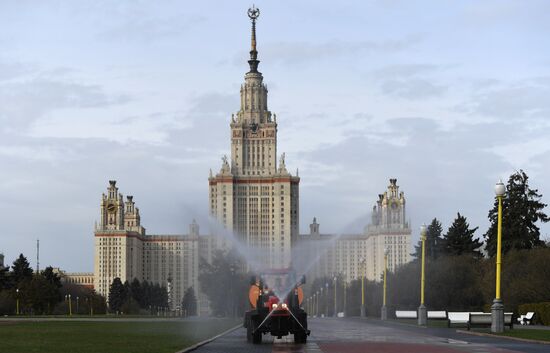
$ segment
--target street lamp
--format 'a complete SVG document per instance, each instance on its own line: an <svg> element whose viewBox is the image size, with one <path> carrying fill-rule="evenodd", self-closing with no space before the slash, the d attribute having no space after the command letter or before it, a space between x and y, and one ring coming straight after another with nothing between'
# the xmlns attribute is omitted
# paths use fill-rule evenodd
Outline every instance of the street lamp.
<svg viewBox="0 0 550 353"><path fill-rule="evenodd" d="M326 291L325 289L325 317L328 317L328 302L329 288L328 290L329 285L327 281L325 284Z"/></svg>
<svg viewBox="0 0 550 353"><path fill-rule="evenodd" d="M337 305L337 278L335 275L334 280L334 317L336 317L338 316Z"/></svg>
<svg viewBox="0 0 550 353"><path fill-rule="evenodd" d="M230 266L231 279L230 282L230 288L231 308L231 316L233 317L237 316L235 314L235 300L233 290L233 282L235 281L235 277L236 267L234 263L233 262Z"/></svg>
<svg viewBox="0 0 550 353"><path fill-rule="evenodd" d="M387 320L387 309L386 305L387 287L387 260L389 252L389 248L386 247L384 251L384 263L383 284L383 305L381 309L381 320Z"/></svg>
<svg viewBox="0 0 550 353"><path fill-rule="evenodd" d="M19 309L19 290L17 287L16 292L16 315L19 315L20 314Z"/></svg>
<svg viewBox="0 0 550 353"><path fill-rule="evenodd" d="M76 313L78 316L79 310L79 296L77 296L76 299Z"/></svg>
<svg viewBox="0 0 550 353"><path fill-rule="evenodd" d="M72 305L71 294L68 294L69 308L69 315L72 316Z"/></svg>
<svg viewBox="0 0 550 353"><path fill-rule="evenodd" d="M501 297L501 255L502 221L502 199L505 193L506 188L501 179L494 188L498 203L497 230L496 269L496 294L491 309L492 317L491 332L496 333L500 333L504 331L504 306Z"/></svg>
<svg viewBox="0 0 550 353"><path fill-rule="evenodd" d="M365 270L366 259L362 257L359 260L359 261L361 265L361 303L360 314L361 318L366 316L365 297L365 288L364 284Z"/></svg>
<svg viewBox="0 0 550 353"><path fill-rule="evenodd" d="M319 299L323 297L323 286L321 286L320 289L320 298L318 298L318 310L319 308ZM322 313L321 315L323 315Z"/></svg>
<svg viewBox="0 0 550 353"><path fill-rule="evenodd" d="M317 317L317 313L316 304L317 293L314 293L313 296L312 310L314 314L314 317Z"/></svg>
<svg viewBox="0 0 550 353"><path fill-rule="evenodd" d="M319 305L320 297L321 293L322 295L322 288L320 292L319 290L315 293L317 294L316 297L316 313L317 317L320 317Z"/></svg>
<svg viewBox="0 0 550 353"><path fill-rule="evenodd" d="M426 230L426 226L424 223L420 228L421 237L422 245L421 271L421 300L420 305L418 308L418 325L427 325L427 310L425 304L425 298L424 294L425 286L425 252Z"/></svg>
<svg viewBox="0 0 550 353"><path fill-rule="evenodd" d="M344 318L346 315L347 297L346 288L347 290L347 279L345 271L343 274L344 277L343 282L343 308Z"/></svg>

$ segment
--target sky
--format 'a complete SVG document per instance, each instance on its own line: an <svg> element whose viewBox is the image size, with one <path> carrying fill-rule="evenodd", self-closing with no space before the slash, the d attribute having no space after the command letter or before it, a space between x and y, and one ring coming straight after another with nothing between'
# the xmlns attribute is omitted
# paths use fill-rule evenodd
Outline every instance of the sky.
<svg viewBox="0 0 550 353"><path fill-rule="evenodd" d="M268 106L278 116L278 152L286 152L286 168L300 174L300 227L303 234L315 215L323 233L361 233L379 193L383 192L394 177L404 193L416 243L420 225L438 217L446 230L459 211L482 236L488 227L487 214L494 201L493 184L522 168L529 175L530 185L543 194L543 202L550 203L550 98L549 2L545 1L290 1L255 1L261 12L257 25L260 70L269 89ZM208 174L219 170L223 154L230 154L229 121L239 107L239 88L248 69L250 22L246 15L250 1L33 1L19 0L0 2L0 249L9 264L22 252L35 264L35 242L41 240L41 267L51 265L69 271L93 271L93 226L99 215L100 198L113 178L123 194L133 196L148 234L183 234L194 217L201 225L201 233L208 233ZM541 225L543 239L550 238L550 225Z"/></svg>

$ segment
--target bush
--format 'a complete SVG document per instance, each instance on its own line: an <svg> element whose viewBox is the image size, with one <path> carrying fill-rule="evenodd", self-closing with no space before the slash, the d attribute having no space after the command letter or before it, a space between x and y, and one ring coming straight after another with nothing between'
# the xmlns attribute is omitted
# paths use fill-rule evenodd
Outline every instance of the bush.
<svg viewBox="0 0 550 353"><path fill-rule="evenodd" d="M528 312L534 312L535 316L534 318L535 322L544 325L550 325L550 302L542 302L540 303L535 303L523 304L519 305L518 310L520 314L525 314Z"/></svg>

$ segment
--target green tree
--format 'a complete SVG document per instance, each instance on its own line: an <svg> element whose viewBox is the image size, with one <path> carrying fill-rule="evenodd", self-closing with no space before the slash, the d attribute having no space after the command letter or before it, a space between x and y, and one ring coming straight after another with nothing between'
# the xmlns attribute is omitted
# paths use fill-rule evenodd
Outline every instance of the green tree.
<svg viewBox="0 0 550 353"><path fill-rule="evenodd" d="M249 277L241 272L240 269L244 268L244 261L233 251L226 252L218 251L213 254L212 263L209 263L202 259L201 260L199 279L202 289L209 300L214 315L221 316L230 316L243 313L245 309L245 305L248 301L247 296L249 285Z"/></svg>
<svg viewBox="0 0 550 353"><path fill-rule="evenodd" d="M189 287L185 292L182 301L182 309L184 313L185 316L196 316L197 314L197 299L193 287Z"/></svg>
<svg viewBox="0 0 550 353"><path fill-rule="evenodd" d="M0 266L0 291L4 289L10 289L12 285L9 270L9 266L6 267Z"/></svg>
<svg viewBox="0 0 550 353"><path fill-rule="evenodd" d="M133 278L135 279L131 282L129 289L130 289L130 294L133 300L139 303L140 307L145 307L145 305L143 306L141 305L142 301L143 293L142 286L140 282L137 278Z"/></svg>
<svg viewBox="0 0 550 353"><path fill-rule="evenodd" d="M49 281L41 274L34 276L30 279L26 279L20 282L19 283L19 295L20 293L22 307L25 307L27 310L32 309L32 314L42 314L51 312L56 303L60 301L59 287Z"/></svg>
<svg viewBox="0 0 550 353"><path fill-rule="evenodd" d="M427 228L426 233L426 240L425 245L426 257L433 260L439 257L442 251L442 245L443 241L442 234L443 229L441 223L435 217ZM415 247L415 252L412 256L419 259L421 258L421 239Z"/></svg>
<svg viewBox="0 0 550 353"><path fill-rule="evenodd" d="M18 258L13 262L11 275L14 285L18 285L21 282L28 279L29 280L32 278L33 272L32 268L30 267L29 263L24 255L20 254Z"/></svg>
<svg viewBox="0 0 550 353"><path fill-rule="evenodd" d="M452 224L443 238L442 247L443 253L447 255L456 255L469 254L478 256L481 254L478 250L483 244L476 238L474 238L474 234L478 227L470 229L467 219L459 213L457 213L457 217Z"/></svg>
<svg viewBox="0 0 550 353"><path fill-rule="evenodd" d="M120 311L126 299L126 292L125 287L121 281L119 277L115 277L110 287L109 296L108 295L109 303L109 307L111 311L116 313Z"/></svg>
<svg viewBox="0 0 550 353"><path fill-rule="evenodd" d="M530 189L528 181L528 177L524 171L522 170L511 175L507 183L507 191L502 200L502 252L506 253L512 249L520 250L523 249L530 249L540 246L545 246L544 242L540 240L540 230L536 222L549 222L549 217L543 211L547 205L541 202L542 195L535 189ZM495 198L494 206L489 212L488 216L491 224L484 236L486 240L486 249L490 257L496 254L497 231L498 201Z"/></svg>

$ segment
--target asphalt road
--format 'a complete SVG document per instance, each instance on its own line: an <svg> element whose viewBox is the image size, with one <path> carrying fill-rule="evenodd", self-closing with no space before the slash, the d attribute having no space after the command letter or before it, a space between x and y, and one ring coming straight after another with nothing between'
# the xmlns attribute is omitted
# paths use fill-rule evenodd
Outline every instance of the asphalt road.
<svg viewBox="0 0 550 353"><path fill-rule="evenodd" d="M295 345L291 336L278 340L265 335L261 345L254 345L246 341L246 330L241 328L215 340L193 351L199 353L245 353L262 352L347 353L369 353L373 352L382 353L458 353L462 352L481 353L513 353L517 352L534 353L550 353L550 345L527 343L489 337L482 337L459 333L455 329L437 328L425 328L393 322L384 322L372 319L346 318L328 318L324 319L309 319L311 334L306 345Z"/></svg>

